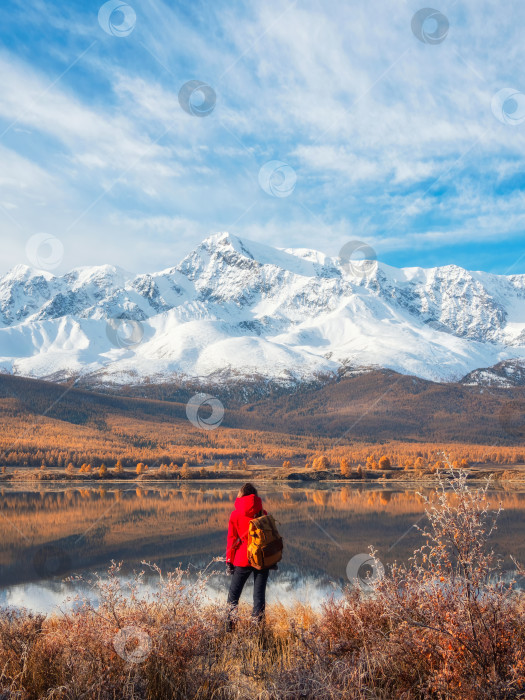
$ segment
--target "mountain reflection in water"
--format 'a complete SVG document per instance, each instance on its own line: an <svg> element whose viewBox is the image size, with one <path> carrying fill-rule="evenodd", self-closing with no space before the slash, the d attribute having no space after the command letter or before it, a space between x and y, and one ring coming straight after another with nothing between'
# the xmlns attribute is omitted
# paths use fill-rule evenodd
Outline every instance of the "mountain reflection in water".
<svg viewBox="0 0 525 700"><path fill-rule="evenodd" d="M2 539L0 558L0 605L18 605L48 611L72 594L83 592L82 585L64 583L63 579L71 574L105 570L112 560L123 562L122 576L129 576L133 570L142 570L141 561L155 562L165 571L181 565L197 573L215 557L224 555L226 527L239 484L211 482L189 482L182 485L160 484L146 488L123 485L87 486L13 486L3 488L0 495L0 532ZM413 524L423 525L424 502L416 489L360 484L325 484L304 486L265 482L258 486L266 509L274 514L285 543L284 557L279 572L272 574L268 600L303 600L317 604L332 593L337 594L346 582L346 567L352 557L374 546L383 564L406 559L423 540ZM515 489L490 491L490 501L496 508L500 500L504 508L492 544L509 569L513 567L510 556L525 562L525 492ZM211 578L210 595L222 595L227 580L222 575ZM218 562L211 568L221 571L224 565Z"/></svg>

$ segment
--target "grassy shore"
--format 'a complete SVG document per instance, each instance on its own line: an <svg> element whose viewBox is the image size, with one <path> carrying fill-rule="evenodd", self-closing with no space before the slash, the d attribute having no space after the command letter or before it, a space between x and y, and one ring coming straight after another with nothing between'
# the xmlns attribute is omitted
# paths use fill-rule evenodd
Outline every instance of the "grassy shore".
<svg viewBox="0 0 525 700"><path fill-rule="evenodd" d="M290 609L276 604L269 609L263 627L250 622L248 609L243 606L233 632L226 631L224 609L206 597L207 572L203 572L196 582L180 569L165 575L155 566L159 584L155 594L143 595L141 574L130 584L123 584L116 564L104 577L91 580L100 602L96 608L82 600L71 610L45 617L20 610L2 610L0 616L0 698L197 698L204 699L353 698L516 698L525 697L525 594L505 578L488 542L498 513L489 512L486 487L471 489L464 473L442 482L427 504L428 527L422 531L422 545L406 565L394 565L381 577L348 588L342 600L327 600L320 612L299 604ZM525 573L517 564L517 576Z"/></svg>
<svg viewBox="0 0 525 700"><path fill-rule="evenodd" d="M83 472L78 469L40 468L5 468L0 474L0 483L32 481L45 482L49 481L98 483L107 481L174 482L193 480L209 480L254 481L265 480L310 482L329 481L352 482L369 481L416 482L438 482L438 471L434 469L403 469L394 467L389 469L352 469L343 475L337 467L325 469L286 468L261 464L245 468L217 469L210 465L205 466L170 469L153 468L139 473L134 469L92 469L88 472ZM525 470L521 464L514 468L504 469L491 465L482 465L464 470L468 479L481 480L489 477L496 481L525 482Z"/></svg>

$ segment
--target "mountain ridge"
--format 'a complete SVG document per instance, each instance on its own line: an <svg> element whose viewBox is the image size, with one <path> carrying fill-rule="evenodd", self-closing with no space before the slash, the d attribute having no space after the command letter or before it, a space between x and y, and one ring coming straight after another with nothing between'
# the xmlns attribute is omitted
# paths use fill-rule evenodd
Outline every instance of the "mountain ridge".
<svg viewBox="0 0 525 700"><path fill-rule="evenodd" d="M308 249L276 248L220 232L207 238L179 263L156 273L133 274L113 265L76 268L61 276L19 265L0 278L0 371L31 377L61 379L82 376L97 385L154 383L197 379L205 383L259 379L290 385L365 367L384 368L434 381L458 381L477 370L511 360L525 363L525 286L525 275L497 275L454 266L395 268L380 262L363 266Z"/></svg>
<svg viewBox="0 0 525 700"><path fill-rule="evenodd" d="M321 384L301 384L271 396L235 396L231 386L212 387L225 410L218 432L197 429L187 418L187 406L196 388L186 385L144 385L140 387L120 387L119 392L95 390L70 383L65 391L64 385L42 380L0 374L0 418L5 429L0 439L9 451L17 451L27 442L39 449L41 431L28 431L28 425L46 425L50 436L68 426L90 430L83 438L94 444L142 431L144 422L151 424L147 431L150 440L155 442L158 430L166 430L174 447L182 444L217 446L225 437L222 431L239 430L253 443L255 432L289 437L292 442L300 438L303 447L316 440L328 440L331 447L361 441L379 444L384 441L398 441L417 444L423 442L501 446L506 445L522 446L525 430L523 419L524 400L522 387L503 388L498 385L488 388L452 383L435 383L386 370L373 370L355 376ZM236 449L240 443L236 438L231 443ZM65 442L72 450L73 439ZM125 424L134 420L134 428Z"/></svg>

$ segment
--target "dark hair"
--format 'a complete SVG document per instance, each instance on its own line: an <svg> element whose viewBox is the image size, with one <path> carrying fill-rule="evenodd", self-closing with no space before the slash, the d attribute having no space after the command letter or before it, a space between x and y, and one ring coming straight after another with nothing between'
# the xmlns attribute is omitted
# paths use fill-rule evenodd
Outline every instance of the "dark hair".
<svg viewBox="0 0 525 700"><path fill-rule="evenodd" d="M245 483L240 489L239 493L240 492L242 496L253 495L258 495L257 490L253 484L249 483Z"/></svg>

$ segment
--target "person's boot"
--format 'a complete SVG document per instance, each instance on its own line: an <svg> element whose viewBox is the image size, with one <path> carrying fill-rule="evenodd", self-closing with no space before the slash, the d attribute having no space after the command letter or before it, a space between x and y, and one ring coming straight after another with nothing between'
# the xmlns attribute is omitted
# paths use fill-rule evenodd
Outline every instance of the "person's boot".
<svg viewBox="0 0 525 700"><path fill-rule="evenodd" d="M251 621L250 628L253 632L258 634L264 629L265 625L264 615L255 615L251 614Z"/></svg>
<svg viewBox="0 0 525 700"><path fill-rule="evenodd" d="M229 616L228 616L225 621L225 631L226 633L230 633L234 631L236 626L236 621L233 617Z"/></svg>
<svg viewBox="0 0 525 700"><path fill-rule="evenodd" d="M254 636L259 644L264 649L268 648L268 646L270 631L266 625L264 616L260 616L256 617L252 617L251 622L251 631Z"/></svg>

